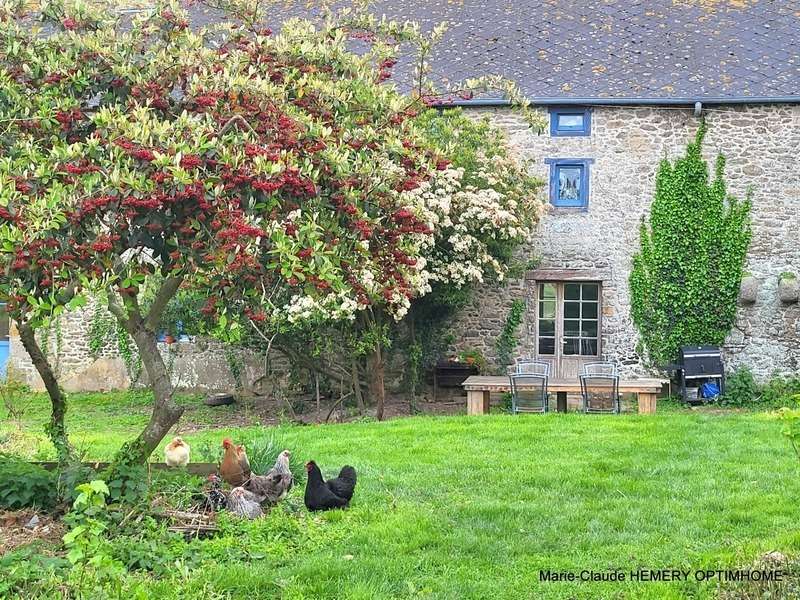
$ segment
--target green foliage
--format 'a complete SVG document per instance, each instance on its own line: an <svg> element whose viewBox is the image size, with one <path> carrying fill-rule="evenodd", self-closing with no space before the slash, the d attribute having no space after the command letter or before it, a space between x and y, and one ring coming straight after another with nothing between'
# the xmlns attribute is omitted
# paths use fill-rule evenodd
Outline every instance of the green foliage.
<svg viewBox="0 0 800 600"><path fill-rule="evenodd" d="M723 405L738 407L760 409L774 409L786 406L796 406L800 401L800 376L796 375L789 377L776 376L761 384L756 381L750 369L746 367L738 369L726 379L725 392L722 401Z"/></svg>
<svg viewBox="0 0 800 600"><path fill-rule="evenodd" d="M19 378L11 365L8 365L5 378L0 378L0 403L5 410L8 416L15 424L18 430L22 430L22 424L24 416L31 405L32 399L30 392L30 387Z"/></svg>
<svg viewBox="0 0 800 600"><path fill-rule="evenodd" d="M721 345L733 326L744 263L751 236L749 199L741 201L727 194L723 178L725 159L721 154L716 161L713 181L709 181L708 167L702 157L702 143L707 129L704 121L698 130L695 141L687 146L686 154L673 163L666 159L661 162L656 179L656 191L648 223L643 221L640 229L641 249L634 257L629 283L632 297L632 315L650 359L656 366L675 361L680 346L696 344Z"/></svg>
<svg viewBox="0 0 800 600"><path fill-rule="evenodd" d="M127 463L123 461L111 466L108 472L104 474L108 485L110 501L119 502L134 504L142 500L146 495L148 490L147 475L147 468L143 465Z"/></svg>
<svg viewBox="0 0 800 600"><path fill-rule="evenodd" d="M758 397L759 391L759 387L751 370L747 367L740 367L727 377L725 383L725 392L721 402L730 406L744 406L752 404Z"/></svg>
<svg viewBox="0 0 800 600"><path fill-rule="evenodd" d="M57 499L56 490L56 483L54 475L39 466L31 464L20 459L6 454L0 454L0 508L13 509L32 507L48 509L53 507Z"/></svg>
<svg viewBox="0 0 800 600"><path fill-rule="evenodd" d="M522 321L526 305L524 300L518 299L513 301L502 330L496 341L497 359L500 366L505 367L512 363L514 356L514 352L518 342L517 331Z"/></svg>
<svg viewBox="0 0 800 600"><path fill-rule="evenodd" d="M488 363L485 357L481 351L474 348L468 348L459 352L457 357L459 361L475 366L480 373L485 373L488 367Z"/></svg>
<svg viewBox="0 0 800 600"><path fill-rule="evenodd" d="M798 459L800 459L800 409L792 409L784 407L780 411L780 419L783 425L782 433L789 441ZM796 397L795 402L800 401L800 397Z"/></svg>
<svg viewBox="0 0 800 600"><path fill-rule="evenodd" d="M110 492L105 482L101 480L94 480L76 487L78 494L74 502L72 510L64 519L72 528L62 537L67 551L66 559L73 565L71 580L82 592L86 581L85 577L88 571L99 583L117 582L124 571L123 565L111 557L111 544L108 539L108 530L106 502Z"/></svg>
<svg viewBox="0 0 800 600"><path fill-rule="evenodd" d="M290 459L290 469L296 482L301 482L305 480L306 473L301 452L296 448L290 448L281 439L274 436L252 435L246 435L236 441L245 445L252 471L258 474L263 474L269 471L274 465L280 453L285 449L293 450Z"/></svg>

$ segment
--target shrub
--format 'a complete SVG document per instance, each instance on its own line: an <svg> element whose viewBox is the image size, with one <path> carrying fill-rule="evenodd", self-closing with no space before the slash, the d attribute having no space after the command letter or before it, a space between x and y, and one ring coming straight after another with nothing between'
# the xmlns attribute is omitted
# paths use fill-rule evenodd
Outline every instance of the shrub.
<svg viewBox="0 0 800 600"><path fill-rule="evenodd" d="M725 392L722 401L724 404L732 406L745 406L755 402L758 396L758 386L751 370L746 367L741 367L736 370L726 379L725 386Z"/></svg>
<svg viewBox="0 0 800 600"><path fill-rule="evenodd" d="M5 378L0 378L0 402L8 414L8 418L12 420L18 430L22 430L22 421L25 414L32 403L33 399L30 393L30 388L19 379L13 370L9 365L7 373Z"/></svg>
<svg viewBox="0 0 800 600"><path fill-rule="evenodd" d="M794 406L800 403L800 376L795 375L790 377L776 376L760 386L756 381L750 369L746 367L738 368L727 380L722 403L729 406L735 406L768 409L772 409L787 406Z"/></svg>
<svg viewBox="0 0 800 600"><path fill-rule="evenodd" d="M41 467L26 462L18 458L6 455L0 455L0 507L10 509L18 509L26 507L33 507L49 509L54 505L57 498L57 489L54 475Z"/></svg>

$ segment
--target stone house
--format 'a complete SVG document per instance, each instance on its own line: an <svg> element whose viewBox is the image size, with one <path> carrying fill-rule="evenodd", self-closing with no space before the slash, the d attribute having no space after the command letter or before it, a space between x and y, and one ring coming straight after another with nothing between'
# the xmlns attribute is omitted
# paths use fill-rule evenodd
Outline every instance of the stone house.
<svg viewBox="0 0 800 600"><path fill-rule="evenodd" d="M518 82L525 95L549 117L549 128L541 134L531 131L503 99L491 97L453 102L478 115L485 114L506 130L514 144L549 185L546 192L549 208L526 255L538 259L538 268L503 287L484 286L454 324L458 348L480 348L489 359L512 302L519 297L527 304L517 353L550 360L558 376L573 376L582 362L599 358L617 361L628 374L644 372L631 317L628 283L632 257L638 248L638 225L650 206L659 159L681 155L703 116L710 125L704 148L710 161L721 151L727 158L728 191L740 197L752 193L753 238L747 261L750 293L740 301L736 325L724 347L729 369L746 363L761 378L800 369L800 308L796 291L780 288L781 273L800 275L800 171L796 166L800 134L800 2L709 0L607 0L601 4L570 0L495 0L483 3L434 1L425 3L377 3L376 12L419 21L425 26L448 20L452 27L432 59L432 72L447 82L484 74L500 74ZM100 368L86 350L85 318L74 315L65 326L65 373L78 389L122 366L120 359L108 354ZM218 353L188 342L178 355L175 378L187 388L217 388L232 384ZM12 335L11 364L35 380L26 355ZM0 321L0 359L2 363L4 327Z"/></svg>

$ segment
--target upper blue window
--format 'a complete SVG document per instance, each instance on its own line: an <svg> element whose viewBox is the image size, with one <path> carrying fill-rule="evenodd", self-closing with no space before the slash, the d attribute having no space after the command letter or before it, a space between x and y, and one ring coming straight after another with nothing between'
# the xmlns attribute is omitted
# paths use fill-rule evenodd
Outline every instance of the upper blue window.
<svg viewBox="0 0 800 600"><path fill-rule="evenodd" d="M589 108L573 107L550 107L550 132L551 136L589 136L591 133L591 112Z"/></svg>
<svg viewBox="0 0 800 600"><path fill-rule="evenodd" d="M582 158L560 158L558 159L546 159L546 163L550 165L550 201L556 207L588 209L589 193L589 167L594 159Z"/></svg>

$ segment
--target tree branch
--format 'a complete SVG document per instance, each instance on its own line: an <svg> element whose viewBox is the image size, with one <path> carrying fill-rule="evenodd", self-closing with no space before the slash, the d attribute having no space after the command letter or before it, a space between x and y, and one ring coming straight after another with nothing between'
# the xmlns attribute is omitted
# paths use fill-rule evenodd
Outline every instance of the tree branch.
<svg viewBox="0 0 800 600"><path fill-rule="evenodd" d="M183 280L181 277L169 276L163 282L147 314L144 318L144 323L146 328L151 331L155 331L157 327L164 310L169 302L176 294Z"/></svg>

